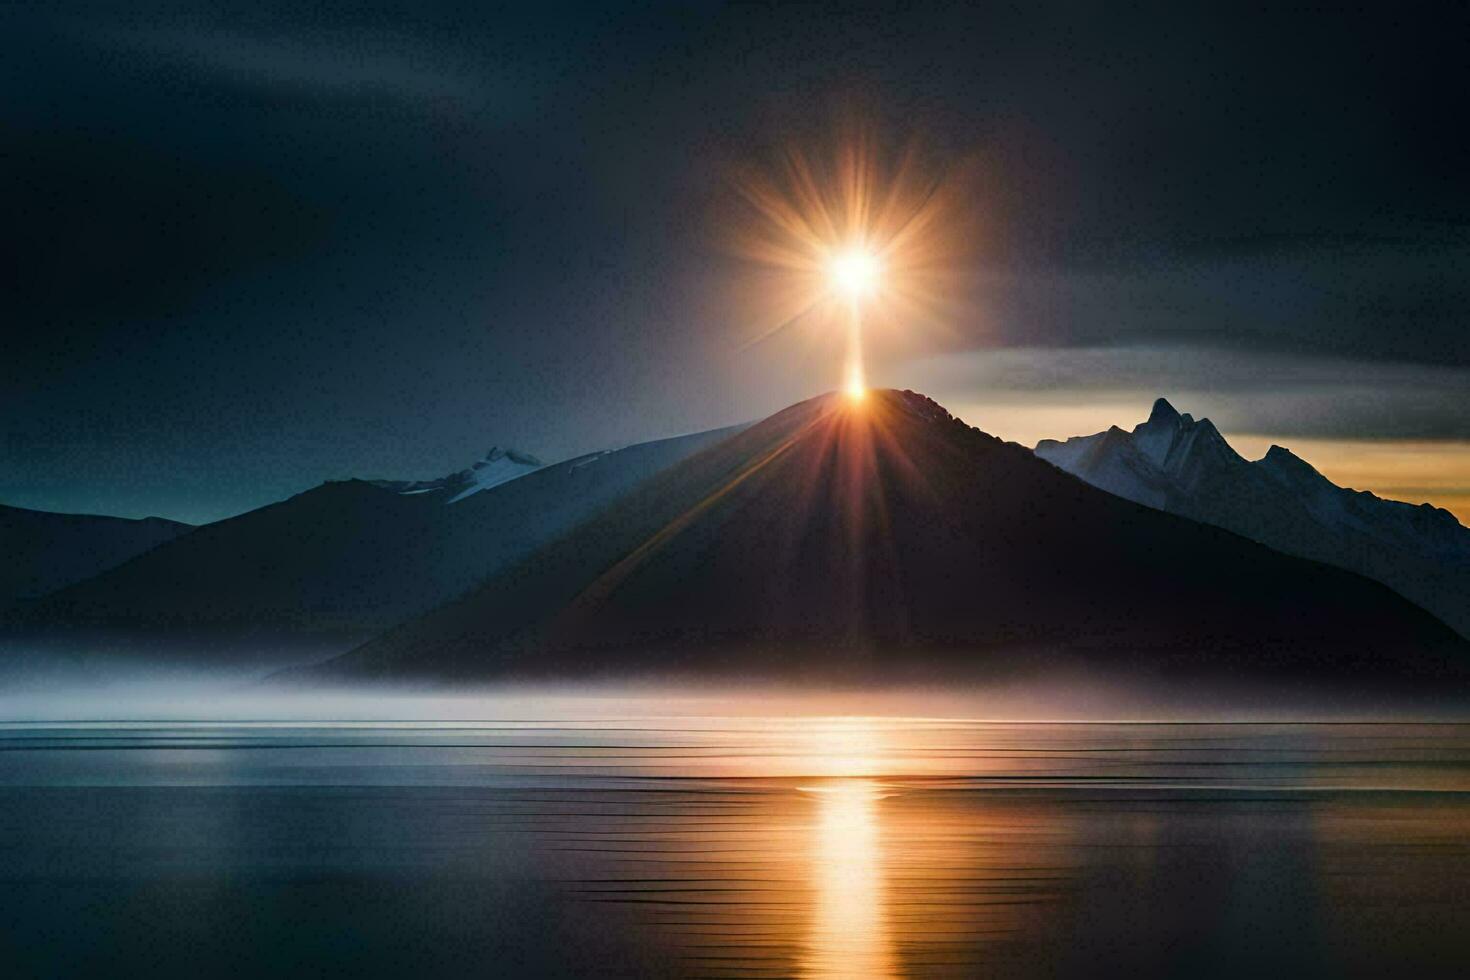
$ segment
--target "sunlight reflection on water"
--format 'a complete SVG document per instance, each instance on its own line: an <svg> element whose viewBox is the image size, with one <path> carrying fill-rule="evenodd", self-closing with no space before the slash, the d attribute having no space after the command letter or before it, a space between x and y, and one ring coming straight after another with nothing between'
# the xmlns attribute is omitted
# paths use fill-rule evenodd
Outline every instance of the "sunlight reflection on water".
<svg viewBox="0 0 1470 980"><path fill-rule="evenodd" d="M815 978L886 978L896 975L885 900L885 884L878 804L883 795L879 784L871 779L846 779L827 786L802 788L816 798L819 812L812 844L812 887L814 892L812 924L802 950L800 976Z"/></svg>

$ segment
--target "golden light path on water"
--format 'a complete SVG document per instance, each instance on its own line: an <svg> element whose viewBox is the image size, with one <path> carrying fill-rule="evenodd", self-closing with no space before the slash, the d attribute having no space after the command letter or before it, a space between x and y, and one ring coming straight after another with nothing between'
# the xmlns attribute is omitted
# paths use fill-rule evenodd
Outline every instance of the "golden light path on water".
<svg viewBox="0 0 1470 980"><path fill-rule="evenodd" d="M884 794L880 781L868 775L880 768L883 745L880 730L869 721L835 719L810 730L809 770L837 778L823 784L798 787L818 807L808 850L811 856L812 922L801 951L800 976L811 978L884 978L898 975L888 926L879 804Z"/></svg>
<svg viewBox="0 0 1470 980"><path fill-rule="evenodd" d="M1029 799L1031 792L1106 787L1186 790L1192 797L1221 784L1217 743L1238 754L1251 793L1277 786L1323 788L1380 778L1369 764L1358 771L1342 769L1344 742L1328 746L1289 725L1238 738L1230 727L1169 731L1128 725L1106 726L1108 750L1099 756L1092 736L1073 726L1016 726L931 719L827 717L765 720L757 727L732 730L692 764L715 778L707 793L693 796L683 817L642 822L638 839L650 841L667 885L639 885L663 901L653 919L671 929L692 973L711 976L790 976L860 980L907 976L966 976L983 966L1001 969L1028 950L1066 944L1070 897L1095 859L1117 843L1150 849L1162 832L1146 801L1123 815L1100 851L1090 846L1086 809ZM1464 780L1431 768L1416 771L1420 785L1464 786ZM640 882L650 871L646 851L623 874ZM1288 759L1300 757L1300 771L1281 770L1285 745Z"/></svg>
<svg viewBox="0 0 1470 980"><path fill-rule="evenodd" d="M800 976L812 978L886 978L898 975L885 904L885 881L878 804L883 794L880 784L874 779L856 778L804 790L816 799L819 812L812 849L813 920L802 950Z"/></svg>

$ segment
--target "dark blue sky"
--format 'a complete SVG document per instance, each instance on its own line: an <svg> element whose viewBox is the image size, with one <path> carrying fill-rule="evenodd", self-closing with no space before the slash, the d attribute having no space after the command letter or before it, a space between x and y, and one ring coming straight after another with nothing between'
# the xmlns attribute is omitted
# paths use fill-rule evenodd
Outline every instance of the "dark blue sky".
<svg viewBox="0 0 1470 980"><path fill-rule="evenodd" d="M746 348L740 310L722 302L733 259L719 245L727 172L781 143L819 143L836 112L858 106L880 132L972 164L984 245L968 258L964 309L943 345L874 364L875 378L973 404L1056 406L1106 394L1192 393L1236 431L1320 438L1470 440L1470 158L1465 6L1300 13L1175 4L1124 14L1105 4L930 6L921 11L703 4L657 6L246 4L232 10L144 3L11 5L0 12L5 309L0 369L0 501L34 507L210 520L346 475L425 477L462 467L496 442L551 457L755 417L836 383L782 339Z"/></svg>

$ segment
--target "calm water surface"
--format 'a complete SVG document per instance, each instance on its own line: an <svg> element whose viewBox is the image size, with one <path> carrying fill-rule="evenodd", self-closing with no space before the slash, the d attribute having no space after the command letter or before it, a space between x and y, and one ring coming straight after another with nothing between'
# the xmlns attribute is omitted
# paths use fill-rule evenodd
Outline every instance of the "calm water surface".
<svg viewBox="0 0 1470 980"><path fill-rule="evenodd" d="M901 976L1465 976L1470 954L1470 726L1421 724L1019 724L910 719L678 719L609 722L259 723L57 723L0 725L0 960L9 976L127 975L896 977Z"/></svg>

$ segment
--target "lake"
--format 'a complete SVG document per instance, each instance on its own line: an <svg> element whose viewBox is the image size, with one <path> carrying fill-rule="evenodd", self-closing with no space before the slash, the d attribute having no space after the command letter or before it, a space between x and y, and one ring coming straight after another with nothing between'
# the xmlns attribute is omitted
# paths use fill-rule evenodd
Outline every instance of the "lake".
<svg viewBox="0 0 1470 980"><path fill-rule="evenodd" d="M1451 724L1024 723L904 718L650 718L397 722L31 722L0 725L0 958L9 976L131 975L424 976L693 976L710 977L1464 975L1470 948L1470 726Z"/></svg>

